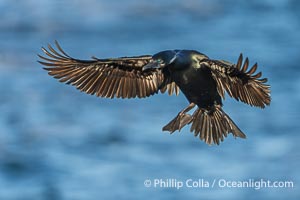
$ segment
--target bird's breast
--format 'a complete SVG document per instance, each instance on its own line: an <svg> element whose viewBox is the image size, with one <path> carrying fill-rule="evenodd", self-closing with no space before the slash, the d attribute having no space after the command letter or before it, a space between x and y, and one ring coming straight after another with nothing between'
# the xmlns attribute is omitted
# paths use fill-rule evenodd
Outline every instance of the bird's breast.
<svg viewBox="0 0 300 200"><path fill-rule="evenodd" d="M178 85L183 87L185 86L189 87L190 86L194 86L192 85L197 84L200 82L204 81L205 77L203 73L202 73L200 69L190 68L187 69L178 71L176 71L172 72L171 75L173 79L176 83Z"/></svg>
<svg viewBox="0 0 300 200"><path fill-rule="evenodd" d="M173 79L190 102L193 102L199 105L207 105L214 104L217 95L218 97L216 84L212 76L210 71L205 69L199 68L198 69L194 68L190 68L185 70L180 71L176 71L171 74Z"/></svg>

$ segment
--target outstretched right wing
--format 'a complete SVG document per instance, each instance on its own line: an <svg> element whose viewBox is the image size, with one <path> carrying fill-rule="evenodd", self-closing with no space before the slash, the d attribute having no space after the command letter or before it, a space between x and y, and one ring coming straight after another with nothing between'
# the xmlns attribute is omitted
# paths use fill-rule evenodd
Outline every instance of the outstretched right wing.
<svg viewBox="0 0 300 200"><path fill-rule="evenodd" d="M50 75L62 82L76 86L76 88L89 94L109 98L117 97L118 98L136 98L134 97L142 98L147 97L156 93L160 90L164 92L164 88L168 88L171 94L175 90L168 80L162 69L153 69L145 71L142 70L143 66L152 61L152 56L149 55L132 57L126 57L107 59L103 59L93 58L93 60L83 60L75 59L71 57L63 51L59 44L55 42L57 48L59 52L54 49L48 44L48 49L42 48L43 52L49 57L38 55L43 61L38 62L46 66L44 69L48 70Z"/></svg>

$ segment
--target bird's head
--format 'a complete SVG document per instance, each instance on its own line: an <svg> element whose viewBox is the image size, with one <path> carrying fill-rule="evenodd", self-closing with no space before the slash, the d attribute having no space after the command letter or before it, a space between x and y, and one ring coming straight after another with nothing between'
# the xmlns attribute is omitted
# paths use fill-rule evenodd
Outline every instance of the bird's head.
<svg viewBox="0 0 300 200"><path fill-rule="evenodd" d="M170 50L165 50L167 51L162 51L158 53L153 55L152 58L153 60L143 67L143 71L151 69L156 69L163 68L173 63L176 59L176 51Z"/></svg>
<svg viewBox="0 0 300 200"><path fill-rule="evenodd" d="M159 68L163 68L169 66L171 70L172 69L179 70L184 69L192 65L193 67L198 68L200 65L201 61L208 58L207 56L196 51L192 50L166 50L168 51L163 51L156 54L152 56L153 60L149 63L143 67L143 71L150 69Z"/></svg>

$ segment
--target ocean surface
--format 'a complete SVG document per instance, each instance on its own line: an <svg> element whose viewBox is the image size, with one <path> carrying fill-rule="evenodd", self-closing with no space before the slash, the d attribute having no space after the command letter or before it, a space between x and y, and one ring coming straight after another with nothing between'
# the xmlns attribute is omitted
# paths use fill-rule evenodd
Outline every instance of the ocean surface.
<svg viewBox="0 0 300 200"><path fill-rule="evenodd" d="M300 165L300 65L300 0L259 0L245 1L223 0L148 1L130 0L119 1L89 0L64 1L56 0L0 0L0 184L0 200L49 200L148 199L247 199L300 199ZM208 146L189 132L189 126L171 135L160 130L189 103L181 93L178 97L159 94L147 99L103 99L81 93L74 88L60 83L48 75L37 62L37 53L42 53L40 48L54 43L57 39L63 48L73 57L84 59L94 56L102 58L149 54L153 54L165 49L195 49L215 59L222 59L235 62L241 52L250 59L250 64L257 62L264 77L268 78L272 93L272 104L263 110L249 106L226 97L223 108L247 135L247 139L234 139L230 134L221 145ZM235 185L241 182L249 182L248 187ZM265 186L267 181L274 185L279 183L279 187ZM293 182L293 187L281 184Z"/></svg>

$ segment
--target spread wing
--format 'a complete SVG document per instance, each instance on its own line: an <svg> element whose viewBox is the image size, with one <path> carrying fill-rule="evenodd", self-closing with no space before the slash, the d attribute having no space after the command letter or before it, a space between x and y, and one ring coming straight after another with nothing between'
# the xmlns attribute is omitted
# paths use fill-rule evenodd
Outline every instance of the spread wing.
<svg viewBox="0 0 300 200"><path fill-rule="evenodd" d="M133 97L144 98L159 92L157 91L166 92L165 88L169 89L169 94L176 92L175 87L172 87L172 82L168 81L169 79L162 69L154 69L143 71L142 67L152 61L152 56L148 55L132 57L126 57L107 59L100 59L93 57L93 60L81 60L73 58L63 51L57 41L55 43L58 51L48 45L48 49L42 48L43 52L49 57L38 55L43 61L37 61L46 66L44 69L50 72L47 73L62 82L76 86L76 88L89 94L109 98L135 98Z"/></svg>
<svg viewBox="0 0 300 200"><path fill-rule="evenodd" d="M229 63L225 61L211 60L207 60L207 66L211 69L212 75L215 80L217 84L217 89L219 94L224 98L225 91L232 97L239 101L239 100L252 106L255 106L263 108L267 105L269 105L271 100L270 93L270 86L266 84L267 78L260 78L262 74L261 72L254 74L257 68L257 64L254 64L248 71L249 61L247 57L242 67L243 57L241 53L238 60L236 65Z"/></svg>

